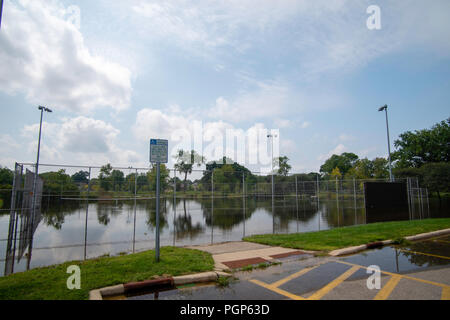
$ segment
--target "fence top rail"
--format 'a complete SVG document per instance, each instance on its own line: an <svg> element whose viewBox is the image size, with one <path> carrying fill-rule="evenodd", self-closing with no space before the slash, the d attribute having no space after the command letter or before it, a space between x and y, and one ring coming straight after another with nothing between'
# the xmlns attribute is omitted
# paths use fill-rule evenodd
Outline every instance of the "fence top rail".
<svg viewBox="0 0 450 320"><path fill-rule="evenodd" d="M333 178L325 179L321 176L319 179L307 180L298 180L299 183L308 182L318 183L333 182L374 182L381 181L389 182L389 178L370 178L358 179L354 178L350 179L339 179ZM55 164L50 164L40 163L39 166L42 167L69 168L92 169L102 169L104 166L84 165L77 165ZM136 167L128 166L130 167L111 166L112 169L125 170L138 170L147 171L153 169L150 167ZM270 177L272 174L269 172L249 171L251 174L258 175L265 177ZM291 178L295 177L299 175L303 175L306 173L289 173L286 177L278 174L274 174L274 176L279 177ZM213 172L217 169L210 170L204 169L194 169L194 168L190 171L195 172ZM37 163L16 163L17 165L22 166L30 166L34 167ZM410 178L395 178L394 182L408 181L406 180ZM180 170L173 168L166 168L170 172L176 171L181 172ZM247 172L237 171L229 171L232 172L241 172L245 174ZM416 179L416 177L413 177L409 179ZM274 182L278 184L280 182Z"/></svg>
<svg viewBox="0 0 450 320"><path fill-rule="evenodd" d="M40 163L39 166L42 167L50 167L69 168L73 168L98 169L102 169L103 166L85 165L74 165L48 164L44 164ZM121 167L111 166L112 169L129 170L151 170L151 167L131 167L133 166L125 167ZM33 163L18 163L19 165L30 166L34 166L37 164ZM193 172L203 172L208 171L210 170L192 169ZM174 169L167 168L167 170L172 171L174 171Z"/></svg>

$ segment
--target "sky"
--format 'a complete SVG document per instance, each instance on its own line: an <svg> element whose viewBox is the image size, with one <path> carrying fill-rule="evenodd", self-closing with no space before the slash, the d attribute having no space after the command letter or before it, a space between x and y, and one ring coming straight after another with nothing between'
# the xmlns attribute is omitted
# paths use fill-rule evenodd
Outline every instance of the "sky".
<svg viewBox="0 0 450 320"><path fill-rule="evenodd" d="M195 149L209 160L217 160L224 153L254 171L263 171L270 167L270 144L264 133L276 133L274 140L276 154L288 157L294 173L318 171L323 162L334 153L353 152L363 158L387 157L386 124L384 114L377 111L380 106L388 105L391 146L402 132L428 128L450 116L450 2L446 0L421 1L417 0L388 1L380 0L295 0L161 1L139 0L120 1L54 0L5 0L0 36L0 165L12 168L15 162L35 162L40 118L39 104L54 110L44 114L40 163L99 166L110 163L114 166L149 167L149 139L168 139L171 155L179 149ZM225 138L230 131L245 139L244 148L234 148ZM255 131L259 135L258 146L264 151L255 156L255 148L249 142ZM367 23L376 17L380 28L369 28ZM377 15L367 9L373 5L380 9ZM170 158L168 166L172 168L174 159Z"/></svg>

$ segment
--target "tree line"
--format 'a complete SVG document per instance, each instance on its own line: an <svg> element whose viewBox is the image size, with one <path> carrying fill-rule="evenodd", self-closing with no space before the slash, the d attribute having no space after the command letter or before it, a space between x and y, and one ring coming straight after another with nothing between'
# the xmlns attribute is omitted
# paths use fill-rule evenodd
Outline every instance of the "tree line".
<svg viewBox="0 0 450 320"><path fill-rule="evenodd" d="M437 194L440 199L442 193L448 193L450 189L450 118L427 129L406 132L401 134L398 139L394 141L395 150L391 155L394 177L398 178L413 177L418 177L421 184ZM161 188L163 192L173 189L174 184L177 191L211 191L214 184L214 190L219 190L226 193L241 193L244 185L271 183L271 175L262 176L254 174L247 168L225 157L218 160L207 162L205 158L193 150L189 151L179 150L175 156L175 169L180 175L172 178L168 169L164 164L160 168L160 175ZM380 157L370 160L366 158L360 158L354 153L346 152L339 155L333 155L322 164L319 172L294 175L304 181L343 179L385 179L389 178L388 160ZM98 177L90 179L89 190L95 195L104 192L122 192L126 193L143 192L154 192L156 184L156 167L152 166L146 173L130 173L126 176L123 171L114 169L109 163L101 167ZM44 193L52 195L64 194L77 195L88 190L89 172L83 170L69 176L63 169L56 172L41 173L40 177L44 179ZM10 191L13 181L13 171L7 168L0 167L0 199L6 202L10 196ZM288 157L284 156L274 159L274 174L277 175L277 183L287 181L291 168ZM193 171L203 165L207 166L201 178L193 181L187 178Z"/></svg>
<svg viewBox="0 0 450 320"><path fill-rule="evenodd" d="M441 199L441 193L448 193L450 189L450 118L434 125L429 129L403 132L394 143L395 151L391 154L392 168L392 172L395 178L417 177L420 184L436 194ZM385 179L389 177L388 162L385 158L376 158L372 160L366 159L360 159L355 153L343 153L340 155L333 155L320 167L320 172L323 179L374 179Z"/></svg>

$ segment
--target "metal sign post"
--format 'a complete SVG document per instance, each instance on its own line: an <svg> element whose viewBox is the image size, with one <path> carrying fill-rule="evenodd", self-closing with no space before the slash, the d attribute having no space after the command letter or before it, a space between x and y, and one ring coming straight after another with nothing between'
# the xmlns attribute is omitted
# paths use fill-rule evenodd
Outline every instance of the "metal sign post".
<svg viewBox="0 0 450 320"><path fill-rule="evenodd" d="M3 0L0 0L0 29L1 27L2 18L3 10Z"/></svg>
<svg viewBox="0 0 450 320"><path fill-rule="evenodd" d="M168 141L164 140L150 139L150 162L156 164L157 173L156 182L156 229L155 242L156 262L160 262L160 232L159 228L160 212L160 163L168 163Z"/></svg>

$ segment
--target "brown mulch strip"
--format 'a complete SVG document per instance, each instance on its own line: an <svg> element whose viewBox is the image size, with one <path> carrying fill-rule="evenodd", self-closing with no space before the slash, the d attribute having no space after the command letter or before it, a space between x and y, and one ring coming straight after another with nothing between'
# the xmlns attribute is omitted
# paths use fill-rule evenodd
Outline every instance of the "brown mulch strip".
<svg viewBox="0 0 450 320"><path fill-rule="evenodd" d="M271 255L270 257L274 258L275 259L289 257L289 256L305 254L305 252L301 251L292 251L294 252L290 252L281 254Z"/></svg>
<svg viewBox="0 0 450 320"><path fill-rule="evenodd" d="M248 259L238 260L233 261L223 262L223 264L232 269L235 269L244 267L250 265L262 263L266 262L268 261L262 258L258 257L256 258L252 258Z"/></svg>

